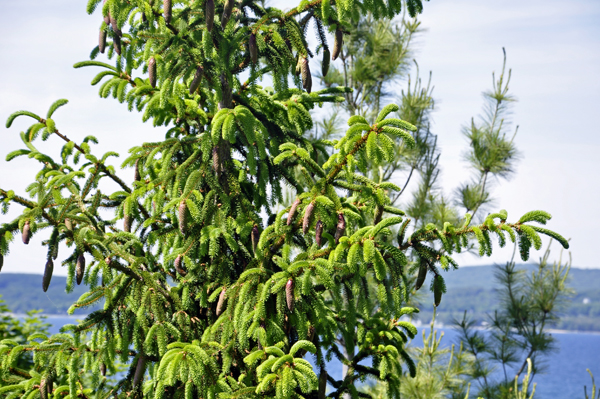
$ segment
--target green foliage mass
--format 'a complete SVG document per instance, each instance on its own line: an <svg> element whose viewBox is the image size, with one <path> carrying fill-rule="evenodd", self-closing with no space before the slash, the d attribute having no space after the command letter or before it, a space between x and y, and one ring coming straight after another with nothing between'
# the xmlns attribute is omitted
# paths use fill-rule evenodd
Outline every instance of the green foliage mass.
<svg viewBox="0 0 600 399"><path fill-rule="evenodd" d="M476 242L481 256L491 255L492 239L517 241L524 261L541 245L540 233L568 244L560 235L541 227L551 216L543 211L532 212L511 223L503 210L472 224L470 215L458 223L425 223L407 231L411 220L392 204L389 194L401 190L394 184L369 178L369 169L394 159L396 145L415 148L417 126L398 117L399 105L383 105L370 120L356 114L349 119L347 131L339 140L313 140L305 133L314 126L310 111L323 103L343 102L352 89L335 85L313 92L309 60L315 54L308 46L304 31L311 20L317 25L318 46L328 50L327 30L335 36L331 57L338 57L345 33L360 15L370 12L375 20L400 14L402 1L304 1L287 12L252 1L106 1L102 6L99 47L92 51L91 58L74 66L103 68L94 80L102 97L112 96L165 130L165 141L137 145L120 167L135 167L135 180L130 184L119 177L119 169L108 163L114 152L96 156L91 149L97 138L89 136L76 142L68 138L53 113L67 101L54 102L45 118L24 110L9 116L7 128L17 116L33 117L35 123L20 135L26 148L10 153L7 160L24 155L39 162L42 168L27 189L30 199L0 187L3 210L14 204L24 207L20 216L0 226L0 255L7 255L14 236L20 233L25 244L36 234L46 234L42 244L48 247L43 288L48 288L55 259L68 266L67 290L82 282L90 288L70 309L84 308L103 301L103 309L91 313L81 324L64 326L62 334L30 336L25 346L10 340L0 341L2 394L8 397L94 397L213 398L268 397L286 398L358 396L357 385L368 376L386 382L390 397L399 397L403 369L413 377L418 369L404 346L417 329L400 317L418 311L407 305L414 267L409 267L409 256L428 275L437 305L446 289L440 271L458 267L452 257ZM324 359L338 356L349 370L340 381L328 374ZM41 140L57 137L66 142L58 159L43 152ZM13 372L15 360L25 351L34 352L34 364L29 370ZM295 195L294 206L274 211L283 200L283 186ZM129 367L115 384L104 376L116 373L120 361ZM420 0L410 0L405 6L412 16L423 9ZM111 64L94 60L104 48L106 37ZM336 345L339 339L357 352L345 356ZM257 81L267 75L274 87L261 87ZM89 13L101 4L99 0L88 2ZM314 368L304 357L312 352ZM372 367L360 364L370 358Z"/></svg>

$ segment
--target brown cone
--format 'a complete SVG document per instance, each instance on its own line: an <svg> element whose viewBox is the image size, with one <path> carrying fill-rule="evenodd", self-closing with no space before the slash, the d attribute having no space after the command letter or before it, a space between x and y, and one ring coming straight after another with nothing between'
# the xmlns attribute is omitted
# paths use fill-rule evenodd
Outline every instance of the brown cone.
<svg viewBox="0 0 600 399"><path fill-rule="evenodd" d="M150 85L154 88L156 87L156 80L157 82L156 75L156 61L154 57L150 57L148 61L148 65L149 81Z"/></svg>
<svg viewBox="0 0 600 399"><path fill-rule="evenodd" d="M251 60L253 64L257 64L258 62L258 50L255 33L250 34L249 43L249 50L251 58Z"/></svg>
<svg viewBox="0 0 600 399"><path fill-rule="evenodd" d="M303 86L303 87L309 94L311 91L312 83L312 79L309 66L309 62L307 58L305 56L302 60L301 67L301 71Z"/></svg>
<svg viewBox="0 0 600 399"><path fill-rule="evenodd" d="M327 74L329 69L330 63L330 59L331 57L330 52L328 48L324 48L323 51L322 71L322 75L324 78Z"/></svg>
<svg viewBox="0 0 600 399"><path fill-rule="evenodd" d="M114 49L118 55L121 55L121 41L119 36L117 35L116 34L113 38L113 45Z"/></svg>
<svg viewBox="0 0 600 399"><path fill-rule="evenodd" d="M145 371L145 356L142 352L139 357L138 360L134 377L133 383L133 387L137 387L138 384L142 381Z"/></svg>
<svg viewBox="0 0 600 399"><path fill-rule="evenodd" d="M85 271L85 258L83 254L80 254L77 259L76 268L76 277L77 285L80 285L83 279Z"/></svg>
<svg viewBox="0 0 600 399"><path fill-rule="evenodd" d="M292 205L288 214L287 222L285 223L289 226L292 223L293 219L295 216L298 206L300 203L301 202L300 199L296 199Z"/></svg>
<svg viewBox="0 0 600 399"><path fill-rule="evenodd" d="M218 316L222 313L225 301L226 289L227 288L223 288L219 296L219 297L216 309L216 315Z"/></svg>
<svg viewBox="0 0 600 399"><path fill-rule="evenodd" d="M171 0L164 0L163 3L163 10L165 23L170 24L172 17L172 4Z"/></svg>
<svg viewBox="0 0 600 399"><path fill-rule="evenodd" d="M303 222L303 234L307 234L307 233L309 229L311 217L315 206L313 202L311 202L306 208L304 217Z"/></svg>
<svg viewBox="0 0 600 399"><path fill-rule="evenodd" d="M254 253L256 253L256 251L258 243L260 236L259 231L257 226L255 225L252 230L252 234L251 239Z"/></svg>
<svg viewBox="0 0 600 399"><path fill-rule="evenodd" d="M336 60L340 54L342 49L343 43L343 32L338 28L335 33L334 45L333 50L332 56L332 60Z"/></svg>
<svg viewBox="0 0 600 399"><path fill-rule="evenodd" d="M22 239L23 243L27 245L29 243L31 236L30 222L28 221L26 221L23 227L22 234Z"/></svg>
<svg viewBox="0 0 600 399"><path fill-rule="evenodd" d="M294 284L292 279L289 279L287 283L286 284L286 298L287 306L290 312L293 312L294 306L294 297L293 292Z"/></svg>
<svg viewBox="0 0 600 399"><path fill-rule="evenodd" d="M45 268L43 276L43 282L42 287L44 292L47 292L48 287L49 287L53 272L53 263L52 259L48 259Z"/></svg>
<svg viewBox="0 0 600 399"><path fill-rule="evenodd" d="M214 25L215 7L214 0L206 0L205 7L205 14L206 22L205 20L207 31L211 32Z"/></svg>
<svg viewBox="0 0 600 399"><path fill-rule="evenodd" d="M221 22L221 26L223 30L224 29L228 22L231 16L233 8L235 1L233 0L225 0Z"/></svg>
<svg viewBox="0 0 600 399"><path fill-rule="evenodd" d="M107 33L106 30L102 29L101 28L99 35L99 51L100 53L104 53L105 52L106 44Z"/></svg>
<svg viewBox="0 0 600 399"><path fill-rule="evenodd" d="M105 363L101 363L100 367L100 371L102 376L106 376L106 369L107 371L106 365Z"/></svg>
<svg viewBox="0 0 600 399"><path fill-rule="evenodd" d="M316 229L315 240L318 247L321 247L322 240L323 224L321 220L318 220L317 224L316 225Z"/></svg>
<svg viewBox="0 0 600 399"><path fill-rule="evenodd" d="M344 235L346 227L346 223L343 214L339 213L341 214L338 214L338 223L336 228L335 237L334 236L336 245L337 244L339 243L339 239Z"/></svg>
<svg viewBox="0 0 600 399"><path fill-rule="evenodd" d="M202 80L204 74L204 70L202 66L198 66L193 79L190 85L189 92L191 95L195 93L199 86Z"/></svg>
<svg viewBox="0 0 600 399"><path fill-rule="evenodd" d="M183 269L182 264L183 259L182 255L178 255L174 262L174 267L177 272L178 273L183 277L188 273Z"/></svg>
<svg viewBox="0 0 600 399"><path fill-rule="evenodd" d="M179 205L178 212L178 217L179 229L182 235L185 235L187 230L187 205L185 200L182 200Z"/></svg>
<svg viewBox="0 0 600 399"><path fill-rule="evenodd" d="M111 14L109 14L110 24L112 28L114 33L120 37L122 37L122 32L118 26L117 21Z"/></svg>

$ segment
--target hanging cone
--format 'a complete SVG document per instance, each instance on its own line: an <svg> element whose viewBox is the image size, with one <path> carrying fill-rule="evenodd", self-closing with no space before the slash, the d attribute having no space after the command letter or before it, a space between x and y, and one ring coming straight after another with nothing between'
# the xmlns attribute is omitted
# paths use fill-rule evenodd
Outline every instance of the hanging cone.
<svg viewBox="0 0 600 399"><path fill-rule="evenodd" d="M224 30L231 16L233 10L234 4L234 0L225 0L221 22L221 26Z"/></svg>
<svg viewBox="0 0 600 399"><path fill-rule="evenodd" d="M322 238L323 228L323 224L321 220L318 220L315 231L315 240L318 247L321 247Z"/></svg>
<svg viewBox="0 0 600 399"><path fill-rule="evenodd" d="M257 225L254 225L253 230L252 228L251 239L253 248L253 252L256 253L256 251L258 243L260 236L259 231Z"/></svg>
<svg viewBox="0 0 600 399"><path fill-rule="evenodd" d="M255 33L250 34L249 43L249 51L252 63L255 64L259 63L258 62L258 50Z"/></svg>
<svg viewBox="0 0 600 399"><path fill-rule="evenodd" d="M156 80L157 82L156 75L156 61L154 57L150 57L148 61L148 65L149 81L150 85L154 88L156 87Z"/></svg>
<svg viewBox="0 0 600 399"><path fill-rule="evenodd" d="M331 57L330 52L328 48L324 48L323 51L322 70L322 75L324 78L327 74L329 69L330 63L330 59Z"/></svg>
<svg viewBox="0 0 600 399"><path fill-rule="evenodd" d="M303 87L309 94L311 91L312 83L312 79L309 66L309 62L307 58L305 56L302 60L301 67L301 71Z"/></svg>
<svg viewBox="0 0 600 399"><path fill-rule="evenodd" d="M303 222L303 234L307 234L310 225L310 221L314 208L314 204L312 201L306 208L304 217Z"/></svg>
<svg viewBox="0 0 600 399"><path fill-rule="evenodd" d="M172 15L172 1L170 0L164 0L163 3L163 9L164 19L166 24L170 24L171 23Z"/></svg>
<svg viewBox="0 0 600 399"><path fill-rule="evenodd" d="M178 217L179 229L182 235L185 235L187 230L187 205L185 200L182 200L179 205L178 210Z"/></svg>
<svg viewBox="0 0 600 399"><path fill-rule="evenodd" d="M214 0L206 0L205 7L205 14L206 22L205 20L207 31L211 32L214 25L215 7Z"/></svg>
<svg viewBox="0 0 600 399"><path fill-rule="evenodd" d="M336 60L340 54L343 44L343 32L338 28L335 33L334 45L333 50L332 56L332 60Z"/></svg>
<svg viewBox="0 0 600 399"><path fill-rule="evenodd" d="M421 260L419 268L419 270L417 278L415 285L415 290L419 290L422 286L425 280L427 274L428 268L428 267L427 263L423 260Z"/></svg>
<svg viewBox="0 0 600 399"><path fill-rule="evenodd" d="M22 240L24 244L28 245L31 237L30 221L26 221L23 227L22 234Z"/></svg>
<svg viewBox="0 0 600 399"><path fill-rule="evenodd" d="M225 301L226 289L227 288L223 288L219 296L219 297L216 309L216 315L218 316L222 313Z"/></svg>
<svg viewBox="0 0 600 399"><path fill-rule="evenodd" d="M174 267L177 272L178 273L183 277L188 273L183 269L182 264L183 259L182 255L178 255L174 262Z"/></svg>
<svg viewBox="0 0 600 399"><path fill-rule="evenodd" d="M106 364L102 362L100 365L100 371L102 376L106 376L106 372L107 368L106 369Z"/></svg>
<svg viewBox="0 0 600 399"><path fill-rule="evenodd" d="M76 279L77 285L80 285L83 279L85 271L85 258L83 254L80 254L77 259L76 268Z"/></svg>
<svg viewBox="0 0 600 399"><path fill-rule="evenodd" d="M113 31L117 36L122 37L122 32L118 26L117 21L112 15L113 14L109 14L110 24L113 30Z"/></svg>
<svg viewBox="0 0 600 399"><path fill-rule="evenodd" d="M99 35L99 51L100 53L104 53L105 52L106 44L107 33L106 30L102 29L101 28Z"/></svg>
<svg viewBox="0 0 600 399"><path fill-rule="evenodd" d="M52 277L53 271L53 263L52 259L48 259L45 268L43 276L43 282L42 287L44 292L47 292Z"/></svg>
<svg viewBox="0 0 600 399"><path fill-rule="evenodd" d="M192 96L197 90L202 80L204 72L204 70L202 66L198 66L193 79L190 85L189 92Z"/></svg>
<svg viewBox="0 0 600 399"><path fill-rule="evenodd" d="M287 306L290 312L293 312L294 306L294 297L293 292L294 284L292 279L289 279L287 283L286 284L286 298Z"/></svg>
<svg viewBox="0 0 600 399"><path fill-rule="evenodd" d="M137 387L138 384L142 381L145 371L145 356L143 353L139 356L135 372L133 383L133 387Z"/></svg>
<svg viewBox="0 0 600 399"><path fill-rule="evenodd" d="M438 279L442 279L442 277L438 275L435 277L436 281L434 284L434 303L437 308L440 305L442 297L443 292L442 291L442 286L441 281Z"/></svg>
<svg viewBox="0 0 600 399"><path fill-rule="evenodd" d="M3 254L0 253L0 271L1 271L3 266L4 258Z"/></svg>
<svg viewBox="0 0 600 399"><path fill-rule="evenodd" d="M344 235L346 227L346 223L343 214L339 213L341 214L338 214L338 223L336 228L335 237L335 242L336 246L339 242L339 239Z"/></svg>
<svg viewBox="0 0 600 399"><path fill-rule="evenodd" d="M288 214L287 222L285 223L289 226L292 223L293 219L295 216L298 206L301 202L300 199L296 199L292 205Z"/></svg>
<svg viewBox="0 0 600 399"><path fill-rule="evenodd" d="M121 55L121 41L119 36L117 35L116 34L113 38L113 45L114 49L118 55Z"/></svg>

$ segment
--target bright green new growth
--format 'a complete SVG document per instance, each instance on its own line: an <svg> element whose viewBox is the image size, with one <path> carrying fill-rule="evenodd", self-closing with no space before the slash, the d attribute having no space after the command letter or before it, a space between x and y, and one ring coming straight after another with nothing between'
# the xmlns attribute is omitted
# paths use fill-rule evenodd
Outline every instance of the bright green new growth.
<svg viewBox="0 0 600 399"><path fill-rule="evenodd" d="M106 163L112 152L96 157L91 150L91 135L77 144L60 132L51 116L67 100L60 100L51 106L46 120L24 110L9 116L7 128L17 116L29 116L37 122L20 135L27 148L9 153L8 160L24 155L39 160L43 167L27 190L31 200L0 188L5 210L10 202L25 207L22 216L0 227L0 255L6 255L13 236L27 225L33 235L49 229L48 259L57 259L60 242L71 251L61 262L69 268L68 289L72 288L82 253L89 259L82 282L90 287L70 311L104 301L104 308L89 315L81 324L65 326L62 333L51 337L34 336L25 346L8 340L1 341L0 393L13 397L61 396L199 398L275 397L280 398L325 397L325 384L319 384L319 376L328 380L328 397L357 396L357 385L368 376L386 382L391 397L400 397L399 377L405 369L414 377L417 367L404 348L417 329L399 317L417 310L406 307L409 291L407 254L415 257L433 277L431 285L438 304L446 287L438 268L458 267L450 255L463 251L474 238L478 241L481 255L491 255L493 234L505 245L506 237L519 243L522 259L527 259L531 247L539 248L540 232L569 244L557 234L529 223L545 223L550 216L542 212L527 214L516 223L507 223L506 212L489 215L481 225L428 224L407 235L408 218L391 203L388 194L401 188L367 178L369 166L393 160L397 145L415 146L414 126L393 116L399 107L392 104L383 107L371 124L361 116L350 117L345 135L338 141L313 141L304 134L314 126L310 110L327 102L343 102L350 89L337 86L307 93L295 71L298 61L314 55L304 36L309 21L316 23L320 45L327 48L325 28L339 37L358 16L369 11L375 19L400 14L402 1L304 1L287 13L249 1L135 1L107 0L101 10L111 24L101 23L115 43L107 51L115 66L92 60L74 65L104 68L94 80L102 97L112 96L158 126L169 126L164 141L133 147L122 167L135 166L137 178L131 185L119 178L116 169ZM40 129L44 140L54 134L67 141L57 161L33 145ZM340 381L327 372L326 358L340 357L349 370ZM295 192L297 201L288 222L288 208L275 213L272 208L283 201L283 186ZM17 369L14 362L22 351L33 351L35 366L30 370ZM367 297L369 280L376 283L378 308L373 310ZM113 376L122 362L128 369L117 382L104 378L102 370ZM358 348L350 360L341 353L337 343L341 336L346 347ZM411 16L422 10L420 0L405 3ZM107 180L117 184L117 191L102 192L99 187ZM316 245L314 229L321 221L323 245ZM258 86L259 77L271 76L273 88ZM142 76L151 59L154 84ZM247 49L250 35L256 39L256 49ZM89 13L99 5L99 0L89 1ZM201 82L195 79L200 66L203 71ZM399 235L391 237L394 226L399 226ZM359 364L369 358L373 366ZM312 364L304 359L313 352ZM316 154L327 155L325 163Z"/></svg>

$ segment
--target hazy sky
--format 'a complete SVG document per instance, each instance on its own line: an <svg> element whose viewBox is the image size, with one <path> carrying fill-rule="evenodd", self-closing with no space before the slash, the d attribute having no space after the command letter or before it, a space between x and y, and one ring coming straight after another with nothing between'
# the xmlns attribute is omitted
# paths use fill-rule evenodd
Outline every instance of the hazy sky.
<svg viewBox="0 0 600 399"><path fill-rule="evenodd" d="M432 70L436 106L433 130L438 135L442 153L442 180L447 194L468 177L460 156L466 145L460 128L480 112L483 104L481 92L491 88L491 73L502 68L502 46L507 49L509 67L514 71L510 88L519 101L514 105L512 119L520 126L516 141L523 157L518 166L517 175L508 182L500 182L495 186L496 208L506 208L512 221L528 210L542 209L554 214L548 227L572 239L573 264L578 267L600 267L593 248L598 244L597 226L600 222L596 209L600 202L600 129L595 119L600 110L600 3L596 0L546 0L487 2L472 0L426 1L421 19L424 30L418 37L415 56L425 77ZM32 181L38 166L27 158L6 163L4 159L8 151L23 147L18 136L33 120L18 119L8 131L3 124L10 113L23 108L44 115L51 102L66 97L71 103L57 111L54 118L60 131L78 141L90 133L100 138L95 154L115 148L123 157L129 147L144 141L160 140L165 131L140 122L141 117L113 99L101 99L89 82L99 70L95 68L72 69L74 63L88 58L89 52L96 44L101 17L99 12L89 17L85 12L85 1L59 0L48 2L23 0L3 4L3 22L0 27L0 118L2 122L0 148L0 187L22 193L27 183ZM46 258L39 235L27 247L16 241L2 271L42 273ZM511 251L495 251L493 258L479 259L471 255L460 258L461 264L472 265L507 261ZM55 155L62 144L55 137L36 145ZM56 267L55 274L67 274L65 269ZM0 223L10 218L0 215Z"/></svg>

